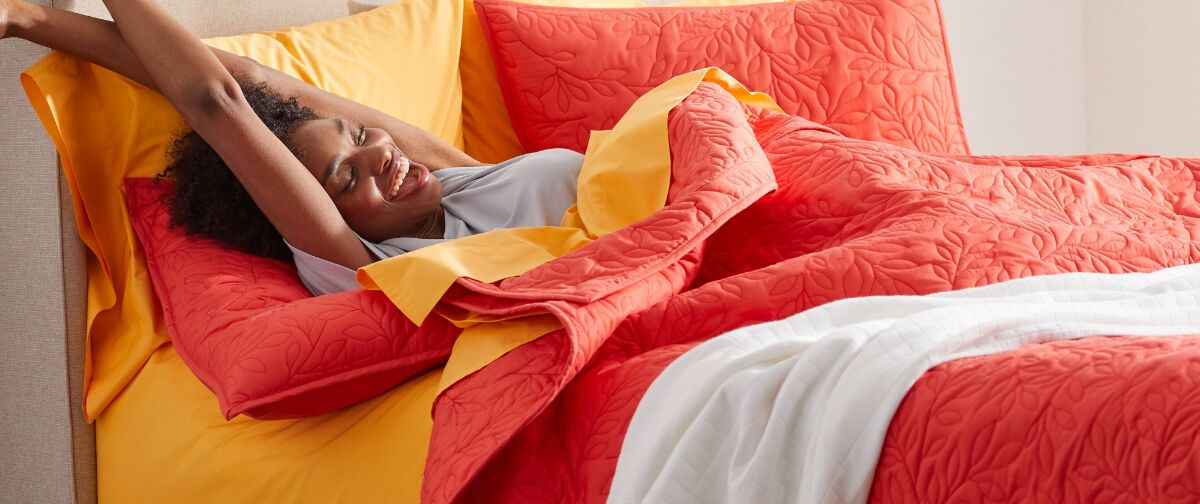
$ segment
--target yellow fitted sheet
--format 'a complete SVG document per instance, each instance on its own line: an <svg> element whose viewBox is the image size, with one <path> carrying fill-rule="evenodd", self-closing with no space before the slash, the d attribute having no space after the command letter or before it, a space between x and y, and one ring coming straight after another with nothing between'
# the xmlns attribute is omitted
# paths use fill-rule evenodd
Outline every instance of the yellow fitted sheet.
<svg viewBox="0 0 1200 504"><path fill-rule="evenodd" d="M260 421L241 416L225 422L211 392L190 372L169 343L156 350L142 369L96 420L99 503L104 504L149 503L277 503L300 502L393 503L418 502L425 458L432 426L431 409L442 370L433 370L367 402L320 416L295 420Z"/></svg>

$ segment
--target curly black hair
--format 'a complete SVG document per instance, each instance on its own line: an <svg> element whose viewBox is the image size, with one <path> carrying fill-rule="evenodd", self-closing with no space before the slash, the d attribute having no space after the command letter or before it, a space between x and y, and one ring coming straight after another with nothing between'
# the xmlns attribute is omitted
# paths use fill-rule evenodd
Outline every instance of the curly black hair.
<svg viewBox="0 0 1200 504"><path fill-rule="evenodd" d="M169 164L159 176L175 180L174 190L165 201L170 213L170 226L182 228L187 235L212 238L233 249L260 256L290 261L292 256L281 235L269 221L216 151L193 130L187 129L178 136L168 150ZM295 97L286 97L268 88L266 84L238 77L246 101L273 134L287 144L289 136L302 123L320 118L313 110L300 104Z"/></svg>

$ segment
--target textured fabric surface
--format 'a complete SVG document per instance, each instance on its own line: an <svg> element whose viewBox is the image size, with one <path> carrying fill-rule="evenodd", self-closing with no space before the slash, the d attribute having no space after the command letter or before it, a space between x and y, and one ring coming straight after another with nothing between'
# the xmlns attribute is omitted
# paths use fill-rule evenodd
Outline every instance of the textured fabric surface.
<svg viewBox="0 0 1200 504"><path fill-rule="evenodd" d="M1082 504L1100 502L1196 502L1200 497L1200 470L1194 457L1196 440L1200 435L1200 407L1196 392L1200 387L1200 338L1141 338L1107 337L1026 346L1011 352L950 362L928 371L913 387L893 417L874 478L870 503L980 502L1054 502Z"/></svg>
<svg viewBox="0 0 1200 504"><path fill-rule="evenodd" d="M834 300L869 295L924 294L985 285L1008 279L1067 272L1143 272L1200 261L1200 160L1127 155L1004 158L932 155L877 142L848 139L804 118L739 106L729 95L706 84L672 113L670 126L672 170L676 173L710 169L710 191L679 212L670 205L643 221L520 276L490 286L461 280L442 301L448 306L492 317L549 311L564 327L515 349L446 390L434 405L434 426L422 495L430 502L603 500L631 413L654 376L689 345L748 324L779 319ZM773 172L780 188L732 216L722 211L742 189L756 186L765 169ZM658 245L673 243L677 260L658 263Z"/></svg>
<svg viewBox="0 0 1200 504"><path fill-rule="evenodd" d="M71 424L72 422L73 468L75 475L75 494L77 503L96 502L96 473L95 429L86 419L83 406L84 388L85 341L87 305L86 278L86 249L76 233L77 225L71 202L69 188L64 175L59 167L59 188L58 195L62 246L64 307L66 327L66 360Z"/></svg>
<svg viewBox="0 0 1200 504"><path fill-rule="evenodd" d="M464 0L464 17L460 69L463 86L463 134L466 153L484 162L498 162L526 152L517 137L507 111L492 58L472 0ZM552 6L590 8L625 8L647 6L718 6L768 3L774 0L624 0L516 0L521 3Z"/></svg>
<svg viewBox="0 0 1200 504"><path fill-rule="evenodd" d="M464 14L460 69L463 87L463 130L465 151L480 161L492 163L499 162L527 152L521 145L512 126L496 76L492 58L472 0L462 0L464 4ZM578 7L635 7L643 4L638 0L522 0L522 3Z"/></svg>
<svg viewBox="0 0 1200 504"><path fill-rule="evenodd" d="M865 504L892 415L915 381L932 366L958 359L1002 353L1028 343L1051 342L1098 336L1191 337L1200 333L1200 263L1145 273L1113 274L1075 273L1022 278L981 287L921 296L877 296L839 300L787 318L732 331L697 346L670 364L654 381L641 400L624 439L608 502L612 503L673 502L708 503L749 502ZM1157 491L1139 495L1148 501L1184 486L1165 482L1200 475L1200 466L1188 477L1185 460L1178 456L1128 483ZM977 448L962 453L957 442L944 449L932 446L920 456L923 464L962 457L990 465L990 472L1001 472L1032 463L1025 457L980 457ZM1200 420L1194 407L1176 411L1184 426L1157 447L1164 452L1189 453L1194 435L1200 434ZM1021 445L1019 438L988 435L988 425L962 424L944 429L947 434L966 432L985 437L987 445ZM1093 479L1067 477L1048 483L1096 497L1107 485L1095 485ZM990 402L977 395L962 412L942 410L940 416L964 415ZM1200 485L1174 496L1200 500ZM974 500L1016 502L1023 499L1000 499L981 491ZM1128 404L1128 411L1146 410L1149 404ZM933 425L929 436L938 437L943 429ZM963 470L950 466L946 476ZM1071 451L1054 447L1055 455ZM1112 451L1134 451L1115 446Z"/></svg>
<svg viewBox="0 0 1200 504"><path fill-rule="evenodd" d="M79 300L86 292L79 273L79 242L70 226L70 215L61 213L58 168L52 144L42 131L19 86L18 73L49 52L43 48L17 39L0 40L0 153L0 171L8 179L0 188L0 256L5 258L6 266L0 269L0 284L5 287L0 296L0 425L0 501L59 503L95 501L95 480L93 431L80 414L77 379L82 378L82 360L72 361L83 342ZM50 1L34 1L42 5L51 5Z"/></svg>
<svg viewBox="0 0 1200 504"><path fill-rule="evenodd" d="M928 152L960 154L968 153L938 6L935 0L862 0L839 2L792 2L741 6L696 8L578 9L524 5L501 0L475 0L475 6L489 44L512 123L524 148L531 150L559 147L583 151L590 131L610 128L638 96L673 76L700 68L717 65L753 90L769 93L786 111L832 127L852 138L879 140Z"/></svg>
<svg viewBox="0 0 1200 504"><path fill-rule="evenodd" d="M444 364L459 330L443 319L430 321L418 328L392 307L381 293L359 289L313 298L299 280L293 264L230 250L211 240L188 237L180 229L169 227L170 216L162 202L172 185L147 179L131 179L126 186L131 218L146 258L147 266L175 349L198 377L216 396L226 419L242 414L261 419L298 418L329 412L370 398L417 374Z"/></svg>
<svg viewBox="0 0 1200 504"><path fill-rule="evenodd" d="M135 374L148 357L168 338L154 311L153 294L141 258L132 247L135 242L120 192L125 177L152 177L162 170L164 148L182 126L180 117L161 96L91 64L55 52L21 75L26 92L59 150L72 188L80 234L97 260L89 263L89 317L85 407L93 419ZM282 31L208 40L211 45L245 55L330 91L396 116L452 142L458 138L460 102L456 62L461 15L456 4L425 0L412 0L349 17ZM424 79L408 79L408 65L420 66L426 72ZM377 63L390 57L396 64ZM452 35L443 39L432 33Z"/></svg>
<svg viewBox="0 0 1200 504"><path fill-rule="evenodd" d="M629 228L663 208L664 200L674 213L685 211L712 190L704 177L715 175L701 166L673 171L666 131L669 112L702 83L716 84L740 101L778 111L778 106L765 95L750 92L719 69L711 68L680 75L639 98L613 130L594 132L579 177L578 204L567 212L559 226L501 230L454 240L362 267L359 279L366 287L383 290L398 309L415 322L422 320L456 281L490 283L525 275L564 255L572 254L598 238L615 233L640 242L645 249L638 254L640 260L653 265L678 259L677 249L670 240L652 244L654 233ZM482 316L450 310L437 314L465 327L457 341L443 377L443 388L520 345L562 327L549 314L527 316ZM598 295L610 287L599 282L584 286L555 285L534 296L553 293L568 299ZM723 213L731 212L751 201L746 194L768 190L775 185L768 177L753 187L728 188L737 195ZM599 256L596 261L619 266L622 260Z"/></svg>
<svg viewBox="0 0 1200 504"><path fill-rule="evenodd" d="M524 274L550 260L560 257L601 236L622 230L659 210L668 199L673 177L666 127L669 112L702 82L718 84L744 102L778 110L778 106L765 95L751 92L719 69L708 68L677 76L639 98L613 130L594 132L579 175L578 204L567 211L559 226L499 230L454 240L368 265L360 269L359 280L365 287L382 290L405 315L418 323L424 319L454 282L463 279L489 283ZM655 250L669 249L669 244L659 244Z"/></svg>

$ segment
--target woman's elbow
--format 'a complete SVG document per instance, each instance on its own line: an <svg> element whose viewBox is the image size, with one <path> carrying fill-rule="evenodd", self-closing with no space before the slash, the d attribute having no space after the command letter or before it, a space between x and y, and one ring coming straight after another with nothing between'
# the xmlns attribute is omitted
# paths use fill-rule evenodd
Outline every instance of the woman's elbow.
<svg viewBox="0 0 1200 504"><path fill-rule="evenodd" d="M233 67L228 69L236 81L243 84L263 82L265 79L265 67L256 60L246 56L239 56L238 61Z"/></svg>
<svg viewBox="0 0 1200 504"><path fill-rule="evenodd" d="M245 103L245 99L240 87L236 81L231 79L212 82L201 82L191 86L183 100L183 104L180 108L182 113L190 118L203 119L228 115L240 110Z"/></svg>

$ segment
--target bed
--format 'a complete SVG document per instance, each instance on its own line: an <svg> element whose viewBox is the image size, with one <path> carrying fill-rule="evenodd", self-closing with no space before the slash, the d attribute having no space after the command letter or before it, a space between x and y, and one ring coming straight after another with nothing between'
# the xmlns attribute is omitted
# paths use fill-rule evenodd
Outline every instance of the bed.
<svg viewBox="0 0 1200 504"><path fill-rule="evenodd" d="M813 77L818 93L800 93L805 82L717 60L739 76L710 71L644 114L661 125L659 163L674 171L660 190L668 204L604 225L580 208L587 242L491 282L452 281L422 314L480 328L513 316L528 334L490 347L477 331L457 341L433 338L437 360L379 375L299 401L237 401L262 392L198 371L210 363L193 333L210 337L212 328L189 329L168 293L189 265L174 266L142 232L140 245L93 235L91 266L126 288L121 311L142 316L132 329L157 336L138 340L131 359L93 363L84 410L95 417L99 500L121 502L189 499L199 501L603 501L609 492L624 433L643 393L664 367L699 342L747 324L772 320L844 298L884 294L925 294L1068 271L1138 272L1200 261L1196 191L1200 162L1146 156L970 157L953 93L953 79L935 2L911 2L890 12L878 2L799 3L733 8L732 33L756 19L776 19L785 30L753 50L801 54L798 41L815 40L811 26L865 31L861 37L840 37L846 70ZM900 404L883 445L869 499L874 501L1029 500L1194 500L1197 466L1189 454L1200 425L1192 399L1198 356L1191 338L1115 338L1044 344L948 363L924 375ZM630 26L633 34L695 19L679 31L712 26L708 10L672 11L557 9L484 0L455 12L467 19L477 12L486 28L472 39L463 23L462 51L483 42L497 61L490 90L503 98L480 100L482 92L464 93L462 117L439 133L483 159L537 147L589 148L588 157L620 156L591 130L631 131L629 104L696 61L733 58L750 50L733 43L716 50L697 42L676 67L634 67L620 77L599 72L588 89L542 85L562 47L589 47L570 34L603 33L595 26ZM155 218L154 200L125 185L127 199L89 200L82 220L95 227L102 204L144 228ZM1040 183L1062 187L1127 187L1115 199L1072 189L1024 199ZM420 307L380 289L371 299L393 301L411 320ZM502 114L512 129L481 136L479 124ZM595 104L587 117L563 117L578 100ZM806 60L793 57L771 67L790 76ZM522 39L511 36L524 20L542 28ZM149 263L137 260L111 245L146 251ZM908 64L892 77L878 77L881 65ZM481 70L460 63L463 87ZM856 167L847 171L808 169L833 162ZM955 221L968 208L979 210L970 223ZM770 104L736 82L776 97ZM68 141L58 138L60 151L75 159ZM886 184L862 184L882 171ZM870 62L872 40L884 61ZM881 34L877 26L913 28ZM990 208L969 198L1009 204ZM635 50L622 63L643 61ZM556 112L540 103L566 104Z"/></svg>

